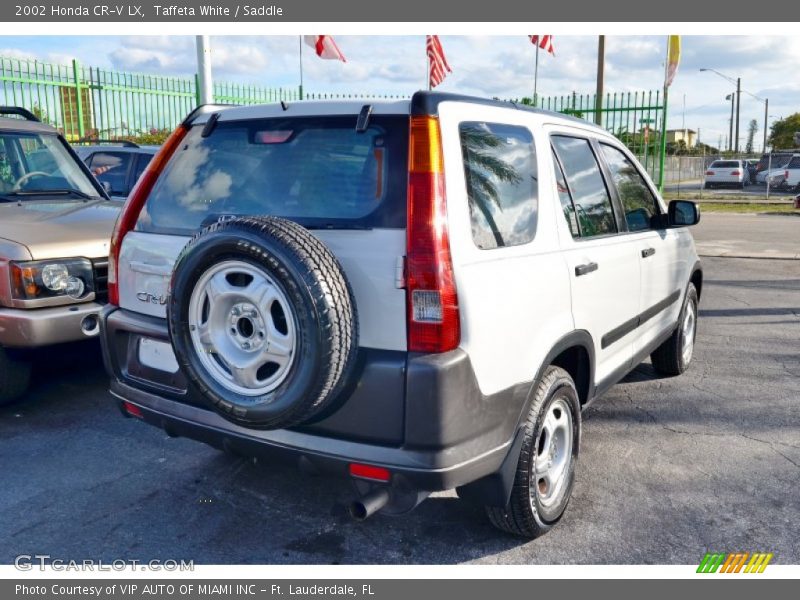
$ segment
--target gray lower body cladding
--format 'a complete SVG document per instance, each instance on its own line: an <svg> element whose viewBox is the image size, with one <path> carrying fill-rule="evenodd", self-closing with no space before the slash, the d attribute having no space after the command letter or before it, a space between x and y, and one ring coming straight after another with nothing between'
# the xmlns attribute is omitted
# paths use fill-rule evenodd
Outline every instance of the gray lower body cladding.
<svg viewBox="0 0 800 600"><path fill-rule="evenodd" d="M173 434L202 441L216 447L254 456L280 454L324 470L347 474L349 463L358 462L386 467L392 474L392 483L430 492L461 486L500 471L509 453L531 385L529 381L488 396L480 392L468 355L461 350L435 355L420 355L403 352L361 349L352 380L329 409L313 422L293 429L261 430L241 427L223 418L189 385L180 371L172 374L143 365L138 359L138 345L141 337L169 341L165 321L108 306L101 315L104 362L111 377L111 392L118 400L136 404L144 420Z"/></svg>

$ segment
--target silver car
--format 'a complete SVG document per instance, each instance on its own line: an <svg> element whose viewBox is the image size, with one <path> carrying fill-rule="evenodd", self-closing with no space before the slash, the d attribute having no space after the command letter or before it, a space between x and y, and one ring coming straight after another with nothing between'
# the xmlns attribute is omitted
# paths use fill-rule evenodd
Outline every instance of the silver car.
<svg viewBox="0 0 800 600"><path fill-rule="evenodd" d="M34 115L18 107L0 107L0 405L23 395L28 386L31 369L31 348L91 338L99 333L97 316L107 297L108 250L111 232L122 203L111 201L102 187L55 129L38 121Z"/></svg>

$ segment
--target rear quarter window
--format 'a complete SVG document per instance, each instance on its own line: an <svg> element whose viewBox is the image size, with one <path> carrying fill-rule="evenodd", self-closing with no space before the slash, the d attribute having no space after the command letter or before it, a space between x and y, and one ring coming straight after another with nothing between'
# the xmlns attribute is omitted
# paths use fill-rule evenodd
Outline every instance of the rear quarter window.
<svg viewBox="0 0 800 600"><path fill-rule="evenodd" d="M365 132L356 132L354 115L342 117L303 117L220 122L208 137L202 137L202 125L193 127L153 188L137 225L139 231L180 234L194 231L223 217L265 215L288 218L305 226L330 228L371 227L403 228L406 220L408 116L373 116Z"/></svg>
<svg viewBox="0 0 800 600"><path fill-rule="evenodd" d="M473 242L481 249L488 249L525 244L533 240L536 232L538 208L538 173L536 153L532 134L526 127L480 122L466 122L459 125L460 138L470 212Z"/></svg>

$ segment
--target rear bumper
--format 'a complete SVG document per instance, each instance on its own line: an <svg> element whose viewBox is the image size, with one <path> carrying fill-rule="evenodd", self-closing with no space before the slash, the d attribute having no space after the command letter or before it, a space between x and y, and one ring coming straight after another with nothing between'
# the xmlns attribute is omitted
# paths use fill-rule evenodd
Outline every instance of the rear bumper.
<svg viewBox="0 0 800 600"><path fill-rule="evenodd" d="M326 437L292 430L261 431L243 428L224 419L214 412L164 398L112 380L110 392L119 402L124 413L128 414L122 405L122 401L135 405L139 410L142 420L164 430L171 436L188 438L203 442L219 449L256 457L279 457L287 461L297 463L299 467L331 473L348 477L350 463L365 463L386 468L392 473L389 485L427 491L447 490L467 484L499 470L511 446L511 440L487 453L459 463L449 464L446 451L411 451L401 447L395 448Z"/></svg>
<svg viewBox="0 0 800 600"><path fill-rule="evenodd" d="M99 332L98 318L103 305L93 302L59 307L31 309L0 308L0 345L7 347L29 348L82 340L97 336ZM94 324L94 327L84 327L84 321L87 317L91 320L86 325Z"/></svg>
<svg viewBox="0 0 800 600"><path fill-rule="evenodd" d="M336 410L309 425L298 428L265 431L241 427L218 415L179 373L154 382L155 375L135 362L137 336L168 340L165 322L108 306L101 319L104 362L111 376L111 391L127 415L123 402L131 403L144 421L165 430L171 435L192 438L219 448L250 456L278 455L306 466L347 476L351 462L385 467L391 474L391 484L406 489L437 491L463 486L505 470L531 384L525 383L488 397L480 393L468 356L460 350L438 355L418 355L362 349L354 383L343 392L344 399L334 402Z"/></svg>

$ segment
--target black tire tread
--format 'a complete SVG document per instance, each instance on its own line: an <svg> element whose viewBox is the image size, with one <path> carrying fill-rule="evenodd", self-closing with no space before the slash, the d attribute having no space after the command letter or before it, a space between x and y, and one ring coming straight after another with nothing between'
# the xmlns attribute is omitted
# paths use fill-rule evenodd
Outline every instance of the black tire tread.
<svg viewBox="0 0 800 600"><path fill-rule="evenodd" d="M243 217L219 222L205 228L194 236L179 255L175 269L179 268L182 257L188 255L196 244L207 234L232 228L244 229L278 242L284 249L298 257L302 266L302 278L317 302L319 322L326 323L327 331L319 333L327 342L321 345L328 350L322 357L321 365L329 365L313 392L307 395L304 402L297 405L289 412L283 413L272 422L258 422L258 428L287 427L305 422L334 399L346 381L349 371L353 367L358 347L358 317L353 292L340 264L327 246L305 228L294 222L276 217ZM192 376L193 382L201 392L208 392L208 388L202 381Z"/></svg>
<svg viewBox="0 0 800 600"><path fill-rule="evenodd" d="M651 354L651 362L654 369L657 373L666 376L677 376L683 373L689 365L682 365L681 344L681 325L683 318L686 304L692 296L697 303L697 296L694 284L690 283L687 288L684 305L679 315L678 325L672 335L655 350Z"/></svg>
<svg viewBox="0 0 800 600"><path fill-rule="evenodd" d="M498 529L517 536L529 538L537 537L547 532L554 523L547 524L537 521L530 507L529 492L529 474L534 451L536 419L543 405L548 399L548 393L559 379L567 379L574 386L571 376L563 368L549 365L537 386L529 412L523 425L525 434L517 466L514 484L508 506L504 507L486 506L485 509L490 522Z"/></svg>

